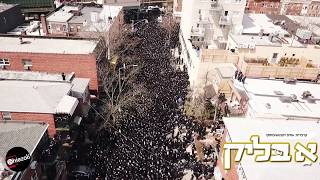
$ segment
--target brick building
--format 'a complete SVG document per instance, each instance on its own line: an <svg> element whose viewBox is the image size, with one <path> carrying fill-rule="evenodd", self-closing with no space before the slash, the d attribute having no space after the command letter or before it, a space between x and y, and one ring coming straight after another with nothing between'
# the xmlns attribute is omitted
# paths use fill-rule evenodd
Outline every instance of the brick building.
<svg viewBox="0 0 320 180"><path fill-rule="evenodd" d="M266 1L248 0L247 2L246 11L249 13L269 14L279 14L280 12L280 7L281 5L280 0L276 1Z"/></svg>
<svg viewBox="0 0 320 180"><path fill-rule="evenodd" d="M60 7L46 17L41 15L41 21L44 32L46 35L55 36L74 36L89 37L97 33L102 32L119 31L119 26L123 25L123 15L122 6L95 5L91 5L71 4L69 5L67 4Z"/></svg>
<svg viewBox="0 0 320 180"><path fill-rule="evenodd" d="M90 79L90 93L97 95L98 89L97 64L104 57L104 50L100 48L98 42L92 40L72 39L55 38L27 37L19 41L19 37L5 36L0 37L0 66L3 70L26 71L34 71L54 73L69 73L74 72L77 77Z"/></svg>
<svg viewBox="0 0 320 180"><path fill-rule="evenodd" d="M320 16L320 1L312 1L309 5L307 11L307 16L318 17Z"/></svg>
<svg viewBox="0 0 320 180"><path fill-rule="evenodd" d="M301 15L317 17L320 16L320 1L318 0L247 0L246 12L249 13L271 14L274 15L290 15L299 16Z"/></svg>
<svg viewBox="0 0 320 180"><path fill-rule="evenodd" d="M73 121L78 124L79 124L82 118L87 115L90 103L88 87L89 83L89 79L80 78L76 78L71 74L64 75L65 80L64 81L61 75L57 75L44 73L22 72L1 71L0 74L0 93L0 97L2 100L0 102L0 120L8 121L13 120L36 121L44 122L50 125L49 126L48 130L50 137L53 137L59 129L64 128L64 129L69 128Z"/></svg>

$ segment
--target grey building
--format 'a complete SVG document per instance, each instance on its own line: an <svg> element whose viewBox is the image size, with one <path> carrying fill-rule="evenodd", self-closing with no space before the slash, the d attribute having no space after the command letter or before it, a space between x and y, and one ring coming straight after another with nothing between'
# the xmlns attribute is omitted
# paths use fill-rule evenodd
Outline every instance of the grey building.
<svg viewBox="0 0 320 180"><path fill-rule="evenodd" d="M24 18L22 15L19 5L13 4L4 4L0 3L0 33L5 33L15 28L20 25L24 22Z"/></svg>

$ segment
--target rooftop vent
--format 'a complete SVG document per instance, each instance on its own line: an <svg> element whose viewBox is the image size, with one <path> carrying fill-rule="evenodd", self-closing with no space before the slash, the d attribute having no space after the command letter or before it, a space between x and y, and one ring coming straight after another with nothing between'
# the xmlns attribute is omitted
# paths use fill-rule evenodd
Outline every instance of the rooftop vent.
<svg viewBox="0 0 320 180"><path fill-rule="evenodd" d="M302 99L306 99L312 96L313 95L309 92L311 91L304 91L302 95Z"/></svg>
<svg viewBox="0 0 320 180"><path fill-rule="evenodd" d="M289 84L296 84L297 80L296 79L292 79L286 78L285 80L284 78L284 83Z"/></svg>
<svg viewBox="0 0 320 180"><path fill-rule="evenodd" d="M274 91L274 94L279 95L283 95L285 94L280 91Z"/></svg>
<svg viewBox="0 0 320 180"><path fill-rule="evenodd" d="M290 96L292 100L292 102L298 102L299 101L296 95L294 94L293 94Z"/></svg>

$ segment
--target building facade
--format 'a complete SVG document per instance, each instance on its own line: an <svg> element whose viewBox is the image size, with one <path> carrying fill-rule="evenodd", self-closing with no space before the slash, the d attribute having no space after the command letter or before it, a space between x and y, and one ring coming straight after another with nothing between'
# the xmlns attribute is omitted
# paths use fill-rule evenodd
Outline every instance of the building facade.
<svg viewBox="0 0 320 180"><path fill-rule="evenodd" d="M97 63L103 59L104 55L104 51L96 41L92 40L49 38L24 38L20 41L18 37L0 37L0 40L5 44L0 47L0 60L1 58L0 66L3 70L24 71L34 71L54 73L75 73L77 78L90 78L90 89L91 93L97 95L98 89Z"/></svg>

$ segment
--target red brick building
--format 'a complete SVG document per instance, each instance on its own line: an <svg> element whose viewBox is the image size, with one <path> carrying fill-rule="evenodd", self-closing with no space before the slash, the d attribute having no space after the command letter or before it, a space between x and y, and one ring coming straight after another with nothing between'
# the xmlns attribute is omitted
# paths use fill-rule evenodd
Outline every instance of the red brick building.
<svg viewBox="0 0 320 180"><path fill-rule="evenodd" d="M274 0L276 1L268 0L248 0L246 8L246 12L249 13L266 14L278 14L280 13L281 5L280 0Z"/></svg>
<svg viewBox="0 0 320 180"><path fill-rule="evenodd" d="M301 12L303 8L304 4L303 2L299 3L300 2L292 2L288 4L287 3L285 10L285 15L292 15L297 16L301 15Z"/></svg>
<svg viewBox="0 0 320 180"><path fill-rule="evenodd" d="M54 38L30 37L19 40L19 37L13 37L0 37L0 68L3 70L26 71L34 71L54 73L70 73L74 72L77 77L82 78L90 78L90 89L91 93L96 95L98 91L98 87L97 62L101 61L105 57L104 50L99 46L98 42L92 40L72 39Z"/></svg>
<svg viewBox="0 0 320 180"><path fill-rule="evenodd" d="M292 15L297 16L304 15L309 16L316 17L320 16L320 1L318 0L312 0L308 1L302 0L247 0L246 12L249 13L259 13L263 14L282 15Z"/></svg>
<svg viewBox="0 0 320 180"><path fill-rule="evenodd" d="M320 1L313 1L309 4L307 12L307 16L318 17L320 16Z"/></svg>
<svg viewBox="0 0 320 180"><path fill-rule="evenodd" d="M83 117L87 116L88 110L90 105L89 92L88 88L89 84L89 79L81 78L76 78L66 75L65 80L62 80L61 75L56 76L52 75L51 76L45 73L19 72L2 71L0 74L0 79L4 79L0 83L0 109L0 121L7 121L16 120L43 122L49 125L48 130L49 136L52 137L61 129L67 129L74 122L79 124L82 118ZM20 77L24 76L24 80L17 80L12 77ZM36 79L37 76L43 79ZM46 78L50 80L42 80Z"/></svg>

